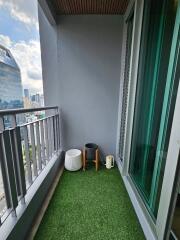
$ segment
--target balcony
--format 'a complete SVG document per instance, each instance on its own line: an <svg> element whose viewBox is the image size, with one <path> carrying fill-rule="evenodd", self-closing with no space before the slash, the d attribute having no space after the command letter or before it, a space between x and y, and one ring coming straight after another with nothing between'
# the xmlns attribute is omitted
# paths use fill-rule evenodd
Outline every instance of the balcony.
<svg viewBox="0 0 180 240"><path fill-rule="evenodd" d="M39 6L38 11L41 46L44 94L46 106L59 106L36 109L24 109L5 111L0 111L0 156L1 166L0 225L0 238L5 239L74 239L135 239L162 240L177 239L178 234L172 224L175 211L179 209L177 202L180 191L179 153L180 133L180 120L179 116L180 102L179 68L180 64L180 40L179 36L180 22L180 1L156 1L132 0L90 1L38 0ZM82 149L87 142L94 142L99 146L100 158L102 164L101 169L97 172L92 168L74 173L64 171L63 165L65 151L72 148ZM20 123L25 113L35 111L45 111L45 116L37 121L25 123ZM104 170L105 155L114 154L117 168L109 170Z"/></svg>
<svg viewBox="0 0 180 240"><path fill-rule="evenodd" d="M47 108L29 109L21 109L5 111L0 111L1 127L0 139L1 179L1 197L0 201L1 211L1 222L0 231L2 239L14 237L19 226L23 227L25 231L21 229L21 236L23 240L23 234L30 239L49 239L53 235L55 239L72 239L73 235L77 239L109 239L113 236L116 239L131 239L135 236L139 239L145 239L134 212L117 168L108 172L105 169L102 165L98 173L92 166L86 171L80 171L75 173L63 172L63 157L61 146L61 132L60 128L61 116L57 107L45 107ZM22 119L25 113L44 111L46 116L36 121L20 124L17 121L21 115ZM48 208L47 204L50 200L56 186L56 190ZM8 127L4 125L4 120L8 118L9 123ZM40 219L42 222L36 236L34 236L40 223ZM45 208L47 208L47 211L42 221ZM130 225L132 229L128 229Z"/></svg>

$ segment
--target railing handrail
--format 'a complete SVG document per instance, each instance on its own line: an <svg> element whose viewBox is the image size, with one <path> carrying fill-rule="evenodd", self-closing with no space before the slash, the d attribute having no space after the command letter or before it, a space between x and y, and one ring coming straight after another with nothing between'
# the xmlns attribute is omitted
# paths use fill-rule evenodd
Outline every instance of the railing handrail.
<svg viewBox="0 0 180 240"><path fill-rule="evenodd" d="M11 115L25 113L34 112L41 111L45 110L58 109L58 106L50 106L46 107L32 108L24 108L12 109L0 110L0 116L5 115L5 116L7 115Z"/></svg>
<svg viewBox="0 0 180 240"><path fill-rule="evenodd" d="M51 115L44 117L43 118L28 122L18 125L18 126L23 127L33 124L38 123L36 122L44 121L45 120L53 117L57 115L55 114L53 115ZM57 114L58 114L58 113L57 112Z"/></svg>

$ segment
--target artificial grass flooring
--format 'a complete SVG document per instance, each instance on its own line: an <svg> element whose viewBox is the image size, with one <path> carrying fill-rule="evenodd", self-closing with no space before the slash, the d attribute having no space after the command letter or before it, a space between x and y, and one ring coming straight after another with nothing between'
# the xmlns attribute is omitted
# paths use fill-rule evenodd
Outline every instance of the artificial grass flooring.
<svg viewBox="0 0 180 240"><path fill-rule="evenodd" d="M97 173L94 168L92 168L85 171L72 172L64 171L62 176L53 196L35 237L35 240L114 240L140 240L145 239L139 223L132 206L119 172L117 168L111 169L112 170L100 169Z"/></svg>

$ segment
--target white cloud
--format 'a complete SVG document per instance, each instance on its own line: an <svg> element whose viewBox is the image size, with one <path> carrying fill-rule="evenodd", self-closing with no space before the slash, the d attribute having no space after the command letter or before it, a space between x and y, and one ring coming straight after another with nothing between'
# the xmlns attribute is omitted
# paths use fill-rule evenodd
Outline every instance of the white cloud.
<svg viewBox="0 0 180 240"><path fill-rule="evenodd" d="M12 43L11 39L7 36L3 35L0 35L0 44L6 47L6 48L10 48L12 44Z"/></svg>
<svg viewBox="0 0 180 240"><path fill-rule="evenodd" d="M9 49L13 55L19 66L21 71L21 75L23 86L24 88L28 88L32 90L34 92L41 92L42 94L42 77L41 62L40 45L39 41L34 40L30 40L27 42L23 41L17 42L18 43L12 41L8 36L0 35L0 44L1 44Z"/></svg>
<svg viewBox="0 0 180 240"><path fill-rule="evenodd" d="M37 28L38 28L37 5L37 0L0 0L0 8L4 8L8 10L10 13L11 17L25 24L27 25L25 26L34 26Z"/></svg>

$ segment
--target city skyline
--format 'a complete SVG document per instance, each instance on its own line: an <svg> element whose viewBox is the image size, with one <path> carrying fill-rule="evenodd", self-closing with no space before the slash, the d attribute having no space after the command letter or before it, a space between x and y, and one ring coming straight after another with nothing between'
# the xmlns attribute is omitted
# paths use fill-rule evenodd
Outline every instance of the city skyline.
<svg viewBox="0 0 180 240"><path fill-rule="evenodd" d="M23 96L24 108L28 108L43 107L44 105L44 95L40 93L36 92L38 93L32 94L30 89L23 89Z"/></svg>

